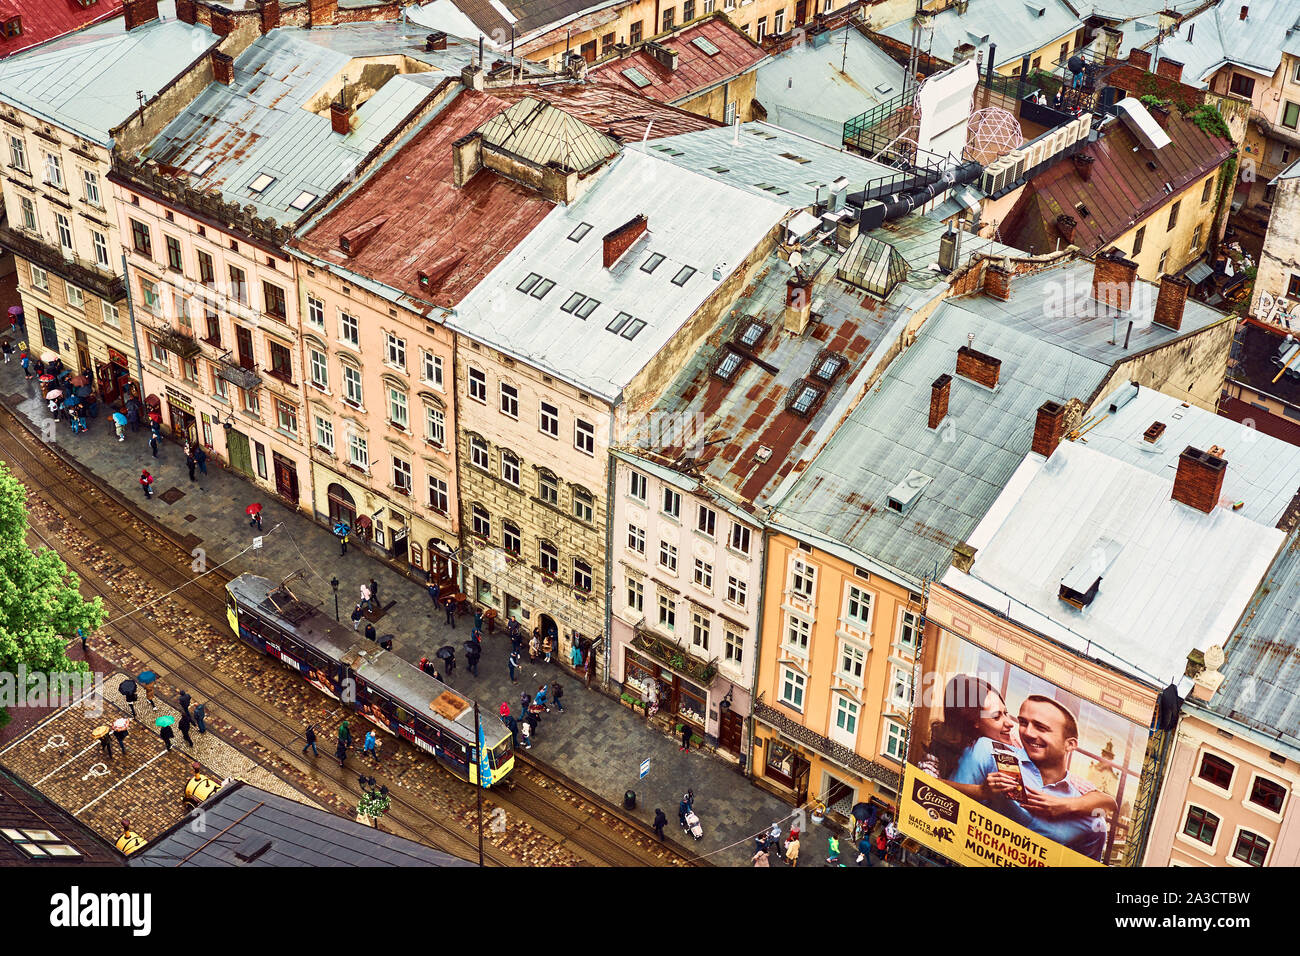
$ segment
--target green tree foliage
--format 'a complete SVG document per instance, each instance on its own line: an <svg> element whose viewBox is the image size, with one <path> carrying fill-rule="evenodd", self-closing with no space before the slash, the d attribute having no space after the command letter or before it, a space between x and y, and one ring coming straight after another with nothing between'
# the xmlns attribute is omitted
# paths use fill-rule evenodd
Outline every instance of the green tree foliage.
<svg viewBox="0 0 1300 956"><path fill-rule="evenodd" d="M34 550L27 545L28 522L25 487L0 463L0 671L16 674L21 664L28 674L85 671L85 663L68 660L66 646L80 626L88 635L101 626L104 615L101 599L85 600L78 591L79 580L55 551L47 549ZM10 719L9 714L0 707L0 727Z"/></svg>

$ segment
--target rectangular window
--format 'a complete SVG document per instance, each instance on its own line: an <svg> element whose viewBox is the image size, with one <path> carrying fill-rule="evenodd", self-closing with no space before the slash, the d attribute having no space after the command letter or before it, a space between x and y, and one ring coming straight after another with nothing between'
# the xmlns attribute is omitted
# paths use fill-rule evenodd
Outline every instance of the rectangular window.
<svg viewBox="0 0 1300 956"><path fill-rule="evenodd" d="M205 309L206 337L206 341L215 346L219 346L221 341L220 322L220 318L217 312L211 311Z"/></svg>
<svg viewBox="0 0 1300 956"><path fill-rule="evenodd" d="M280 287L267 282L263 282L264 310L269 315L284 321L287 315L287 305L285 291Z"/></svg>
<svg viewBox="0 0 1300 956"><path fill-rule="evenodd" d="M643 28L641 20L630 25L629 32L629 43L633 45L641 42L643 34Z"/></svg>
<svg viewBox="0 0 1300 956"><path fill-rule="evenodd" d="M1166 269L1168 253L1168 250L1164 250L1161 254L1158 261L1158 271L1160 274L1164 274Z"/></svg>
<svg viewBox="0 0 1300 956"><path fill-rule="evenodd" d="M1204 182L1201 198L1201 203L1204 204L1208 202L1211 197L1214 179L1213 175Z"/></svg>
<svg viewBox="0 0 1300 956"><path fill-rule="evenodd" d="M65 291L68 304L73 307L79 309L84 307L84 295L81 289L65 282Z"/></svg>
<svg viewBox="0 0 1300 956"><path fill-rule="evenodd" d="M472 437L469 442L471 453L471 462L473 466L484 471L490 471L490 457L487 442L483 439L476 437Z"/></svg>
<svg viewBox="0 0 1300 956"><path fill-rule="evenodd" d="M629 488L628 492L629 496L642 502L646 502L647 496L647 480L646 476L631 470L629 473Z"/></svg>
<svg viewBox="0 0 1300 956"><path fill-rule="evenodd" d="M200 282L207 287L211 287L215 285L215 280L214 261L211 255L201 250L197 250L197 258Z"/></svg>
<svg viewBox="0 0 1300 956"><path fill-rule="evenodd" d="M485 509L478 505L474 505L472 509L472 527L473 533L486 539L491 537L490 519L490 515Z"/></svg>
<svg viewBox="0 0 1300 956"><path fill-rule="evenodd" d="M921 630L921 620L919 612L905 611L901 612L897 643L898 647L914 654L919 645Z"/></svg>
<svg viewBox="0 0 1300 956"><path fill-rule="evenodd" d="M323 391L328 391L328 363L326 354L316 349L309 349L309 358L310 380L313 385Z"/></svg>
<svg viewBox="0 0 1300 956"><path fill-rule="evenodd" d="M782 33L784 29L784 25L785 9L780 9L773 16L773 31L776 35Z"/></svg>
<svg viewBox="0 0 1300 956"><path fill-rule="evenodd" d="M707 653L709 647L710 632L711 622L709 617L698 612L692 612L692 645Z"/></svg>
<svg viewBox="0 0 1300 956"><path fill-rule="evenodd" d="M307 309L307 318L310 325L319 329L323 329L325 322L325 309L323 301L319 300L314 296L309 293L306 297Z"/></svg>
<svg viewBox="0 0 1300 956"><path fill-rule="evenodd" d="M1132 257L1136 257L1142 250L1145 233L1145 226L1139 228L1135 234Z"/></svg>
<svg viewBox="0 0 1300 956"><path fill-rule="evenodd" d="M514 487L518 488L520 484L520 476L519 459L509 452L501 451L500 456L500 473L503 480Z"/></svg>
<svg viewBox="0 0 1300 956"><path fill-rule="evenodd" d="M9 139L11 158L11 164L17 169L24 172L29 172L27 161L24 141L18 136L10 135Z"/></svg>
<svg viewBox="0 0 1300 956"><path fill-rule="evenodd" d="M805 656L810 645L811 622L790 613L787 617L784 646Z"/></svg>
<svg viewBox="0 0 1300 956"><path fill-rule="evenodd" d="M1182 201L1176 201L1170 209L1167 225L1167 231L1174 229L1177 223L1181 202Z"/></svg>
<svg viewBox="0 0 1300 956"><path fill-rule="evenodd" d="M900 762L904 760L906 749L906 738L907 734L905 725L895 721L886 719L884 723L885 727L882 751L885 755Z"/></svg>
<svg viewBox="0 0 1300 956"><path fill-rule="evenodd" d="M152 281L141 277L141 286L143 302L144 307L155 316L161 316L162 312L161 299L159 295L157 284Z"/></svg>
<svg viewBox="0 0 1300 956"><path fill-rule="evenodd" d="M695 0L684 0L682 7L682 22L686 23L694 19L695 15Z"/></svg>
<svg viewBox="0 0 1300 956"><path fill-rule="evenodd" d="M23 226L26 230L34 232L39 230L38 229L35 205L29 197L21 197L21 206L22 210Z"/></svg>
<svg viewBox="0 0 1300 956"><path fill-rule="evenodd" d="M63 256L70 258L75 256L71 223L69 219L61 213L55 212L56 227Z"/></svg>
<svg viewBox="0 0 1300 956"><path fill-rule="evenodd" d="M343 365L344 398L349 402L358 407L363 407L363 399L362 378L360 370L350 365Z"/></svg>
<svg viewBox="0 0 1300 956"><path fill-rule="evenodd" d="M864 671L866 652L860 645L841 639L836 674L851 683L861 685Z"/></svg>
<svg viewBox="0 0 1300 956"><path fill-rule="evenodd" d="M1249 801L1275 814L1281 814L1285 800L1286 788L1280 784L1263 777L1256 777L1249 797Z"/></svg>
<svg viewBox="0 0 1300 956"><path fill-rule="evenodd" d="M629 523L627 545L628 549L644 557L645 553L645 530Z"/></svg>
<svg viewBox="0 0 1300 956"><path fill-rule="evenodd" d="M395 489L409 496L412 486L412 475L410 462L395 456L392 460L393 466L393 482Z"/></svg>
<svg viewBox="0 0 1300 956"><path fill-rule="evenodd" d="M644 599L644 589L641 582L630 575L626 577L627 591L627 606L633 611L637 613L643 613Z"/></svg>
<svg viewBox="0 0 1300 956"><path fill-rule="evenodd" d="M335 449L334 436L334 429L332 421L322 416L314 416L315 444L333 455Z"/></svg>
<svg viewBox="0 0 1300 956"><path fill-rule="evenodd" d="M1217 816L1199 807L1189 806L1188 815L1182 832L1186 835L1207 845L1213 845L1220 821Z"/></svg>
<svg viewBox="0 0 1300 956"><path fill-rule="evenodd" d="M1300 104L1288 101L1284 108L1282 122L1282 126L1295 130L1300 123Z"/></svg>
<svg viewBox="0 0 1300 956"><path fill-rule="evenodd" d="M716 512L705 506L699 505L697 515L697 529L711 538L715 537L716 516Z"/></svg>
<svg viewBox="0 0 1300 956"><path fill-rule="evenodd" d="M403 430L407 430L409 426L409 419L408 402L406 393L398 389L390 387L388 390L390 423Z"/></svg>
<svg viewBox="0 0 1300 956"><path fill-rule="evenodd" d="M559 491L558 479L552 474L540 471L538 479L538 488L540 500L547 504L558 507Z"/></svg>
<svg viewBox="0 0 1300 956"><path fill-rule="evenodd" d="M1247 830L1240 830L1231 858L1245 863L1253 867L1264 867L1270 846L1270 841L1259 835Z"/></svg>
<svg viewBox="0 0 1300 956"><path fill-rule="evenodd" d="M270 373L283 381L292 384L293 380L293 367L291 350L287 347L268 338L267 342L271 363Z"/></svg>
<svg viewBox="0 0 1300 956"><path fill-rule="evenodd" d="M724 631L724 660L738 666L743 664L744 641L743 636L727 627Z"/></svg>
<svg viewBox="0 0 1300 956"><path fill-rule="evenodd" d="M468 371L468 390L470 398L486 404L487 395L486 372L472 367Z"/></svg>
<svg viewBox="0 0 1300 956"><path fill-rule="evenodd" d="M340 340L355 347L359 347L359 320L355 317L345 312L339 312Z"/></svg>
<svg viewBox="0 0 1300 956"><path fill-rule="evenodd" d="M98 266L105 269L111 268L110 264L108 244L105 236L101 233L91 229L92 245L95 261Z"/></svg>
<svg viewBox="0 0 1300 956"><path fill-rule="evenodd" d="M1215 786L1225 790L1230 790L1235 765L1215 755L1206 753L1203 757L1198 777Z"/></svg>
<svg viewBox="0 0 1300 956"><path fill-rule="evenodd" d="M580 520L589 523L593 521L594 507L594 501L591 495L583 489L574 488L571 494L573 515Z"/></svg>
<svg viewBox="0 0 1300 956"><path fill-rule="evenodd" d="M429 508L440 514L447 515L449 506L448 486L445 481L435 476L428 476Z"/></svg>
<svg viewBox="0 0 1300 956"><path fill-rule="evenodd" d="M746 555L750 555L750 529L737 523L732 524L730 539L730 547L734 550Z"/></svg>
<svg viewBox="0 0 1300 956"><path fill-rule="evenodd" d="M443 362L442 358L425 350L421 350L422 380L440 389L444 387L443 368Z"/></svg>
<svg viewBox="0 0 1300 956"><path fill-rule="evenodd" d="M445 447L445 415L441 409L426 405L426 439L432 444L440 448Z"/></svg>
<svg viewBox="0 0 1300 956"><path fill-rule="evenodd" d="M183 272L183 263L181 246L179 240L174 237L170 236L164 234L164 241L168 268L178 272Z"/></svg>
<svg viewBox="0 0 1300 956"><path fill-rule="evenodd" d="M60 157L53 154L45 154L46 183L60 190L64 189L64 183Z"/></svg>
<svg viewBox="0 0 1300 956"><path fill-rule="evenodd" d="M230 286L228 296L246 307L249 303L246 275L243 269L230 265L228 271Z"/></svg>
<svg viewBox="0 0 1300 956"><path fill-rule="evenodd" d="M890 691L890 701L896 708L906 710L912 702L912 675L910 671L898 667L894 667L891 674Z"/></svg>
<svg viewBox="0 0 1300 956"><path fill-rule="evenodd" d="M116 305L106 302L101 302L102 308L102 314L104 323L110 327L117 328L119 324L118 314Z"/></svg>
<svg viewBox="0 0 1300 956"><path fill-rule="evenodd" d="M574 447L588 455L594 455L595 434L594 425L580 419L575 419L575 430Z"/></svg>
<svg viewBox="0 0 1300 956"><path fill-rule="evenodd" d="M676 574L678 565L678 553L677 548L665 540L661 540L659 555L659 565L669 571Z"/></svg>
<svg viewBox="0 0 1300 956"><path fill-rule="evenodd" d="M136 220L130 219L133 248L138 253L146 258L152 258L151 234L147 225Z"/></svg>
<svg viewBox="0 0 1300 956"><path fill-rule="evenodd" d="M666 630L671 631L675 630L675 604L674 599L667 595L660 594L658 598L659 612L659 625Z"/></svg>
<svg viewBox="0 0 1300 956"><path fill-rule="evenodd" d="M756 41L761 43L767 34L767 30L768 22L766 17L760 17L757 22L757 26Z"/></svg>
<svg viewBox="0 0 1300 956"><path fill-rule="evenodd" d="M674 28L675 9L668 9L663 11L662 16L662 27L661 32L666 32Z"/></svg>
<svg viewBox="0 0 1300 956"><path fill-rule="evenodd" d="M680 518L680 513L681 497L679 493L671 488L665 487L663 490L663 503L662 510L664 514L674 518Z"/></svg>
<svg viewBox="0 0 1300 956"><path fill-rule="evenodd" d="M712 565L698 558L694 559L694 583L701 588L707 591L712 591L713 575L713 570Z"/></svg>
<svg viewBox="0 0 1300 956"><path fill-rule="evenodd" d="M514 555L519 556L521 552L522 538L519 528L510 521L503 521L502 526L502 540L504 549L508 552Z"/></svg>
<svg viewBox="0 0 1300 956"><path fill-rule="evenodd" d="M541 542L539 548L540 565L545 572L554 575L558 575L558 552L554 545L547 542Z"/></svg>
<svg viewBox="0 0 1300 956"><path fill-rule="evenodd" d="M291 434L296 435L298 426L295 407L278 399L276 400L277 420L280 429Z"/></svg>
<svg viewBox="0 0 1300 956"><path fill-rule="evenodd" d="M791 564L791 570L790 589L793 595L810 602L814 598L816 569L799 558L795 558Z"/></svg>
<svg viewBox="0 0 1300 956"><path fill-rule="evenodd" d="M385 333L385 362L404 371L406 367L406 346L404 340L390 333Z"/></svg>
<svg viewBox="0 0 1300 956"><path fill-rule="evenodd" d="M509 417L517 419L519 406L518 397L518 389L514 386L501 381L499 385L500 411Z"/></svg>
<svg viewBox="0 0 1300 956"><path fill-rule="evenodd" d="M349 460L351 464L364 470L368 468L368 451L367 442L365 438L355 435L349 435Z"/></svg>
<svg viewBox="0 0 1300 956"><path fill-rule="evenodd" d="M845 614L848 623L863 630L870 630L871 624L872 593L854 585L848 585L847 590Z"/></svg>
<svg viewBox="0 0 1300 956"><path fill-rule="evenodd" d="M539 407L539 430L553 438L557 438L559 433L559 426L558 407L542 400Z"/></svg>
<svg viewBox="0 0 1300 956"><path fill-rule="evenodd" d="M834 713L834 727L841 735L851 737L856 736L856 732L858 717L859 705L843 694L837 694Z"/></svg>
<svg viewBox="0 0 1300 956"><path fill-rule="evenodd" d="M263 480L268 478L265 446L259 442L254 442L255 450L255 454L258 474Z"/></svg>
<svg viewBox="0 0 1300 956"><path fill-rule="evenodd" d="M1198 223L1195 228L1193 234L1190 247L1190 252L1195 253L1200 248L1203 230L1203 224Z"/></svg>
<svg viewBox="0 0 1300 956"><path fill-rule="evenodd" d="M1229 90L1233 94L1248 98L1252 98L1255 85L1255 80L1251 78L1238 73L1233 73L1230 80Z"/></svg>
<svg viewBox="0 0 1300 956"><path fill-rule="evenodd" d="M49 292L48 276L47 272L43 269L34 265L30 265L31 283L33 287L47 293Z"/></svg>
<svg viewBox="0 0 1300 956"><path fill-rule="evenodd" d="M586 592L590 592L592 587L592 581L591 568L589 564L581 559L575 558L573 561L573 585L576 590Z"/></svg>
<svg viewBox="0 0 1300 956"><path fill-rule="evenodd" d="M733 576L728 576L728 582L726 600L735 605L742 608L746 606L747 596L747 582Z"/></svg>
<svg viewBox="0 0 1300 956"><path fill-rule="evenodd" d="M803 709L806 679L802 674L789 667L783 667L780 688L780 701L800 711Z"/></svg>

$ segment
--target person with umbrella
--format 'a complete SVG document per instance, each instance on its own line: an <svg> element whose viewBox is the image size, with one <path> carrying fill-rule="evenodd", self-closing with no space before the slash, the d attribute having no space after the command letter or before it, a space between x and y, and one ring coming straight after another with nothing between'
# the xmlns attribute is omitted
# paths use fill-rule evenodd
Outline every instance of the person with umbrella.
<svg viewBox="0 0 1300 956"><path fill-rule="evenodd" d="M155 691L154 685L157 679L157 675L152 670L146 670L137 675L137 680L144 688L146 699L152 708L156 710L156 705L154 697Z"/></svg>
<svg viewBox="0 0 1300 956"><path fill-rule="evenodd" d="M112 417L115 429L119 442L125 442L125 428L127 424L127 416L120 412L113 412Z"/></svg>
<svg viewBox="0 0 1300 956"><path fill-rule="evenodd" d="M112 740L110 736L111 731L109 725L100 725L92 730L92 737L98 741L104 753L105 760L112 762Z"/></svg>
<svg viewBox="0 0 1300 956"><path fill-rule="evenodd" d="M444 660L446 667L446 676L449 681L455 669L455 655L454 648L450 645L445 645L438 650L436 656Z"/></svg>
<svg viewBox="0 0 1300 956"><path fill-rule="evenodd" d="M481 654L481 646L477 641L472 640L464 643L467 660L467 668L471 674L477 677L477 669Z"/></svg>
<svg viewBox="0 0 1300 956"><path fill-rule="evenodd" d="M128 718L123 717L114 721L112 725L112 735L117 742L123 756L126 752L124 742L128 735L129 722Z"/></svg>
<svg viewBox="0 0 1300 956"><path fill-rule="evenodd" d="M166 750L170 751L174 734L170 726L176 721L174 717L170 715L164 715L156 718L155 725L159 728L159 735L163 742Z"/></svg>
<svg viewBox="0 0 1300 956"><path fill-rule="evenodd" d="M246 514L250 516L250 526L255 526L260 532L262 529L262 512L263 506L259 503L252 503L246 507ZM191 480L193 480L193 472L195 460L191 452L187 457L187 464L189 464L191 476Z"/></svg>
<svg viewBox="0 0 1300 956"><path fill-rule="evenodd" d="M137 716L135 710L135 704L138 698L137 689L137 685L134 680L126 679L119 686L119 691L123 696L128 705L133 719Z"/></svg>
<svg viewBox="0 0 1300 956"><path fill-rule="evenodd" d="M333 533L340 539L341 556L345 556L347 552L347 547L350 529L346 523L340 521L336 523L333 528Z"/></svg>
<svg viewBox="0 0 1300 956"><path fill-rule="evenodd" d="M151 487L154 482L154 477L146 470L142 469L139 482L144 492L146 499L152 498L152 491Z"/></svg>

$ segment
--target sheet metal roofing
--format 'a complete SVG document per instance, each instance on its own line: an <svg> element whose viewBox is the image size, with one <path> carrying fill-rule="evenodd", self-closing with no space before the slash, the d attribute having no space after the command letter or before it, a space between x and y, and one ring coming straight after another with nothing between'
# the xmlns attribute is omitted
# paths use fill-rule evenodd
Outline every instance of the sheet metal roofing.
<svg viewBox="0 0 1300 956"><path fill-rule="evenodd" d="M513 28L515 37L523 37L540 29L554 25L588 11L611 5L608 1L603 3L598 0L451 0L460 16L468 19L485 35L499 38L504 36L507 45ZM439 2L425 15L417 14L418 18L431 23L449 22L450 12L439 8L445 5Z"/></svg>
<svg viewBox="0 0 1300 956"><path fill-rule="evenodd" d="M677 53L677 69L670 69L658 61L642 42L629 55L599 61L589 70L589 76L639 92L653 99L672 104L680 103L720 84L754 69L767 58L762 48L740 31L721 13L695 22L673 33L656 36L653 41ZM635 69L649 84L644 86L630 79L623 71Z"/></svg>
<svg viewBox="0 0 1300 956"><path fill-rule="evenodd" d="M795 535L844 552L849 559L918 587L924 577L939 575L951 560L953 546L963 541L985 515L1030 448L1037 408L1046 400L1064 401L1094 391L1110 368L1053 343L962 311L945 302L920 329L916 341L893 360L869 395L860 402L790 490L778 501L773 523ZM1001 360L1000 380L993 390L955 374L957 350L968 345L968 334L974 334L974 348ZM952 375L948 415L936 430L927 426L933 382L942 374ZM890 493L916 473L926 478L918 499L901 515L889 507Z"/></svg>
<svg viewBox="0 0 1300 956"><path fill-rule="evenodd" d="M82 866L125 866L125 859L112 844L80 821L70 812L4 769L0 767L0 831L16 831L18 840L11 840L8 834L0 832L0 867L35 866L43 867ZM41 837L46 833L53 834L53 839L39 840L34 843L38 848L41 842L66 844L76 851L76 856L55 856L36 849L30 854L19 848L19 842L31 846L24 838Z"/></svg>
<svg viewBox="0 0 1300 956"><path fill-rule="evenodd" d="M717 128L720 124L707 118L648 98L615 84L589 81L563 81L558 83L524 84L492 90L492 95L508 102L515 102L524 97L545 101L619 142L636 142L647 136L651 140L701 130Z"/></svg>
<svg viewBox="0 0 1300 956"><path fill-rule="evenodd" d="M979 294L952 300L951 306L1056 344L1091 359L1110 364L1196 333L1232 317L1188 298L1185 305L1182 325L1178 332L1152 322L1158 289L1157 284L1141 281L1135 282L1130 312L1108 315L1092 298L1093 263L1085 260L1070 260L1062 265L1011 279L1011 300L1004 301ZM1128 321L1134 324L1128 335Z"/></svg>
<svg viewBox="0 0 1300 956"><path fill-rule="evenodd" d="M776 201L746 193L636 151L626 151L572 205L555 208L462 302L447 322L465 334L510 352L610 402L722 282L713 273L720 266L723 280L789 211ZM648 228L610 269L602 268L603 237L640 215L647 216ZM573 295L584 297L575 307ZM724 221L727 229L711 228Z"/></svg>
<svg viewBox="0 0 1300 956"><path fill-rule="evenodd" d="M471 866L471 864L407 839L375 829L322 809L308 806L241 782L234 782L188 814L164 834L128 859L131 867L299 867ZM245 862L237 854L247 854L268 846L259 856ZM201 812L206 826L191 826Z"/></svg>
<svg viewBox="0 0 1300 956"><path fill-rule="evenodd" d="M588 172L618 152L618 146L609 138L574 117L545 101L525 96L483 124L480 131L484 143L510 153L529 163L540 166L552 165L567 171Z"/></svg>
<svg viewBox="0 0 1300 956"><path fill-rule="evenodd" d="M304 213L292 205L305 193L321 197L350 176L362 159L406 118L449 75L456 75L477 51L473 45L450 38L445 51L424 52L424 35L400 23L363 23L311 29L281 27L257 39L236 59L233 84L211 83L150 145L145 158L173 167L196 189L219 189L226 200L257 207L256 215L284 223L296 222ZM349 134L340 135L332 131L328 102L342 75L349 74L354 87L368 64L357 61L370 57L390 59L403 56L430 66L428 72L393 75L354 111ZM268 175L274 181L256 192L251 186Z"/></svg>
<svg viewBox="0 0 1300 956"><path fill-rule="evenodd" d="M1226 660L1222 670L1225 680L1208 704L1195 704L1254 729L1271 738L1284 741L1294 747L1300 746L1300 534L1293 533L1286 546L1270 568L1241 622L1224 648Z"/></svg>
<svg viewBox="0 0 1300 956"><path fill-rule="evenodd" d="M447 308L455 305L497 265L505 255L544 218L554 205L523 185L484 168L459 189L453 185L452 144L510 106L493 95L461 89L425 120L417 133L308 228L295 244L308 254L426 302ZM340 250L340 236L374 220L378 214L386 218L360 251L349 257ZM421 271L429 278L421 283Z"/></svg>
<svg viewBox="0 0 1300 956"><path fill-rule="evenodd" d="M1300 9L1293 0L1242 0L1242 2L1221 2L1182 22L1177 32L1160 41L1160 57L1175 60L1183 64L1182 82L1204 89L1214 74L1225 65L1245 68L1271 78L1281 63L1283 53L1300 56ZM1239 12L1248 7L1248 16L1242 20Z"/></svg>
<svg viewBox="0 0 1300 956"><path fill-rule="evenodd" d="M831 183L841 177L848 179L848 193L860 190L869 182L898 172L839 148L820 143L763 122L752 122L665 138L652 144L632 144L628 149L659 154L673 164L796 208L812 205L820 192L821 199L827 199Z"/></svg>
<svg viewBox="0 0 1300 956"><path fill-rule="evenodd" d="M901 94L905 69L854 28L845 27L831 33L826 44L816 47L809 43L798 44L772 57L758 68L756 98L766 111L768 121L776 126L837 146L843 142L843 125L847 121Z"/></svg>
<svg viewBox="0 0 1300 956"><path fill-rule="evenodd" d="M922 35L922 49L944 60L951 61L955 47L970 44L986 55L989 43L996 44L996 66L1001 67L1058 40L1064 40L1083 26L1081 19L1063 0L971 0L964 15L954 6L927 18L931 26ZM880 31L883 35L907 44L911 41L912 21L910 17Z"/></svg>
<svg viewBox="0 0 1300 956"><path fill-rule="evenodd" d="M174 20L153 21L126 33L120 21L110 20L24 53L0 60L0 100L105 147L113 145L110 130L123 122L138 107L137 90L152 98L219 39L207 28Z"/></svg>
<svg viewBox="0 0 1300 956"><path fill-rule="evenodd" d="M999 227L1003 236L1023 249L1044 253L1062 244L1056 217L1067 214L1077 221L1072 242L1090 255L1108 246L1183 190L1188 192L1179 200L1186 206L1201 206L1200 183L1214 172L1234 151L1231 141L1206 133L1175 109L1163 128L1172 141L1158 150L1145 148L1121 119L1108 123L1099 139L1081 150L1094 158L1090 182L1083 181L1072 161L1064 158L1033 177ZM1163 230L1166 222L1157 220L1150 228ZM1208 202L1216 201L1213 186Z"/></svg>
<svg viewBox="0 0 1300 956"><path fill-rule="evenodd" d="M773 253L748 295L740 299L647 413L646 421L695 421L695 432L666 445L654 435L631 433L627 450L696 478L725 497L752 511L767 506L769 495L806 452L823 423L833 416L859 369L890 327L885 310L834 278L839 254L817 245L805 254L801 268L811 279L810 300L815 303L813 324L801 335L788 334L782 327L790 265ZM807 385L818 391L812 413L802 417L790 408ZM816 374L828 361L834 363L830 382ZM755 321L768 327L760 331L750 331Z"/></svg>
<svg viewBox="0 0 1300 956"><path fill-rule="evenodd" d="M6 22L16 17L21 18L21 34L17 36L0 35L0 57L6 57L81 29L91 24L121 16L123 8L123 0L100 0L92 6L84 6L76 2L60 2L56 0L0 0L0 22Z"/></svg>

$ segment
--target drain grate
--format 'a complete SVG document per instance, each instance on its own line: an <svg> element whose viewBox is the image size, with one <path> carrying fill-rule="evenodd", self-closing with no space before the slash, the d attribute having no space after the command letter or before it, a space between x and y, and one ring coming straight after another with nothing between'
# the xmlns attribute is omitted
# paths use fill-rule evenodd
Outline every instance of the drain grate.
<svg viewBox="0 0 1300 956"><path fill-rule="evenodd" d="M193 522L197 520L197 516L192 514L188 514L183 517L186 522Z"/></svg>
<svg viewBox="0 0 1300 956"><path fill-rule="evenodd" d="M173 487L164 492L159 495L160 499L169 504L174 504L186 494L181 489Z"/></svg>

